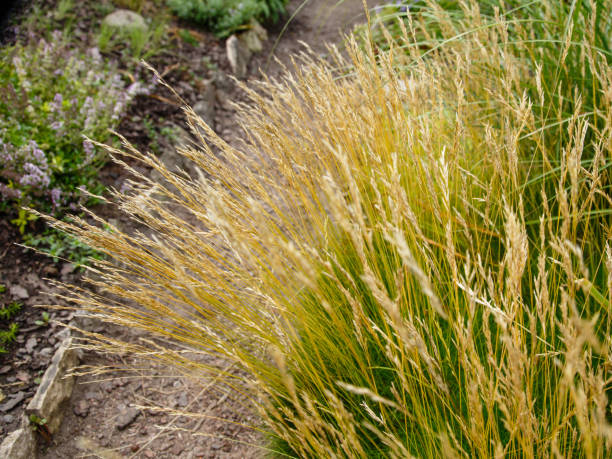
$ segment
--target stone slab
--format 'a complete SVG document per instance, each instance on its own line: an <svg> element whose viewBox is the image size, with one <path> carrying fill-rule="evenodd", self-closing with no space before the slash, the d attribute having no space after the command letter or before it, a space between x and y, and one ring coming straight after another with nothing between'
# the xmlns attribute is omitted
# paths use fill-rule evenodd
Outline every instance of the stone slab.
<svg viewBox="0 0 612 459"><path fill-rule="evenodd" d="M51 434L56 432L61 423L63 414L62 407L63 403L70 398L74 384L74 376L67 377L66 374L78 364L78 356L76 351L71 348L72 338L68 338L60 346L54 355L51 363L44 374L39 387L35 395L26 408L26 416L34 415L41 419L46 419L46 426Z"/></svg>
<svg viewBox="0 0 612 459"><path fill-rule="evenodd" d="M33 431L27 426L16 430L9 434L4 440L0 446L0 458L5 459L35 459L37 456L37 446Z"/></svg>

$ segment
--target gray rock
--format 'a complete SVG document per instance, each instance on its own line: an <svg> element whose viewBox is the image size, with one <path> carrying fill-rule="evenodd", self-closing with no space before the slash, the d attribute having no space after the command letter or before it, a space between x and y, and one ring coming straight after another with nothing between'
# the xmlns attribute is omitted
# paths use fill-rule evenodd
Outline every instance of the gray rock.
<svg viewBox="0 0 612 459"><path fill-rule="evenodd" d="M9 414L2 416L3 423L4 422L7 424L9 424L13 422L15 418L13 415Z"/></svg>
<svg viewBox="0 0 612 459"><path fill-rule="evenodd" d="M28 427L24 427L13 432L6 437L0 446L0 458L7 459L35 459L37 456L36 443L33 431Z"/></svg>
<svg viewBox="0 0 612 459"><path fill-rule="evenodd" d="M26 414L29 416L33 414L42 419L47 419L46 425L51 434L57 430L61 423L63 413L60 408L63 403L70 398L74 384L74 376L67 377L66 373L74 368L78 363L77 353L71 347L71 338L69 338L58 348L53 357L50 365L45 372L35 395L26 408Z"/></svg>
<svg viewBox="0 0 612 459"><path fill-rule="evenodd" d="M226 51L229 62L233 72L237 78L241 79L246 77L248 64L251 57L252 53L242 40L238 39L237 35L231 35L226 42Z"/></svg>
<svg viewBox="0 0 612 459"><path fill-rule="evenodd" d="M51 356L53 352L54 349L51 347L45 347L38 352L38 355L42 358L47 358Z"/></svg>
<svg viewBox="0 0 612 459"><path fill-rule="evenodd" d="M89 409L90 409L89 403L85 400L79 400L73 407L73 411L75 415L82 417L86 417L89 413Z"/></svg>
<svg viewBox="0 0 612 459"><path fill-rule="evenodd" d="M68 328L63 328L58 332L56 333L55 337L60 343L62 342L70 336L70 329Z"/></svg>
<svg viewBox="0 0 612 459"><path fill-rule="evenodd" d="M176 405L179 407L186 407L188 404L188 398L186 393L185 392L181 392L178 396L176 400Z"/></svg>
<svg viewBox="0 0 612 459"><path fill-rule="evenodd" d="M211 449L216 450L217 450L221 449L224 445L224 443L223 442L219 440L216 440L211 443Z"/></svg>
<svg viewBox="0 0 612 459"><path fill-rule="evenodd" d="M147 28L146 22L142 16L132 11L124 9L118 9L105 17L102 23L106 26L129 32L135 29L139 29L146 30Z"/></svg>
<svg viewBox="0 0 612 459"><path fill-rule="evenodd" d="M123 430L133 423L140 414L140 410L133 408L127 408L123 410L117 417L115 424L118 430Z"/></svg>
<svg viewBox="0 0 612 459"><path fill-rule="evenodd" d="M30 296L28 292L25 288L20 285L12 285L9 290L9 291L13 298L20 299L26 299Z"/></svg>
<svg viewBox="0 0 612 459"><path fill-rule="evenodd" d="M87 312L81 309L80 309L75 312L71 325L72 325L81 330L91 332L101 324L98 318L93 317Z"/></svg>
<svg viewBox="0 0 612 459"><path fill-rule="evenodd" d="M20 391L13 395L6 401L0 405L0 411L5 412L7 412L11 410L24 400L25 396L25 392L21 391Z"/></svg>
<svg viewBox="0 0 612 459"><path fill-rule="evenodd" d="M231 78L229 78L227 73L222 71L216 71L213 76L215 84L215 87L218 93L219 89L226 91L230 91L233 87L234 83Z"/></svg>
<svg viewBox="0 0 612 459"><path fill-rule="evenodd" d="M38 342L36 337L32 336L26 341L25 348L28 353L32 353Z"/></svg>
<svg viewBox="0 0 612 459"><path fill-rule="evenodd" d="M252 19L249 25L249 29L239 35L239 39L250 52L255 53L261 52L263 49L263 44L268 38L266 30L262 27L260 23L253 19Z"/></svg>
<svg viewBox="0 0 612 459"><path fill-rule="evenodd" d="M66 262L68 263L63 263L61 270L61 276L64 277L71 273L75 271L76 267L74 264L70 263Z"/></svg>

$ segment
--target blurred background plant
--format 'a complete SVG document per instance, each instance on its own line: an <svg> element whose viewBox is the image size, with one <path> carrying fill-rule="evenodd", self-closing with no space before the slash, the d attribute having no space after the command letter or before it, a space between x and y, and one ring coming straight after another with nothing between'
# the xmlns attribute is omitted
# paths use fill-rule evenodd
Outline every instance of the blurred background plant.
<svg viewBox="0 0 612 459"><path fill-rule="evenodd" d="M113 3L119 7L129 9L133 11L140 12L148 1L152 0L113 0ZM154 2L159 4L159 1Z"/></svg>
<svg viewBox="0 0 612 459"><path fill-rule="evenodd" d="M251 20L255 19L261 22L276 22L284 12L287 0L168 0L168 5L178 17L202 25L220 37L225 37L236 31L248 28Z"/></svg>
<svg viewBox="0 0 612 459"><path fill-rule="evenodd" d="M134 66L138 66L141 60L147 60L161 53L166 49L167 43L167 35L168 14L162 10L157 10L157 14L149 22L146 27L135 27L122 30L103 23L100 27L98 34L98 47L102 53L108 53L112 51L118 51L122 53L127 60L132 61Z"/></svg>

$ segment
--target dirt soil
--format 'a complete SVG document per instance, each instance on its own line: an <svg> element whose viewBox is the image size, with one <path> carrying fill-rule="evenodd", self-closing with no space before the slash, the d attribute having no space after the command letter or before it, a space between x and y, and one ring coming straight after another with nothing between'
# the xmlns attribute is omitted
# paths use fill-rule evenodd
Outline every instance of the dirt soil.
<svg viewBox="0 0 612 459"><path fill-rule="evenodd" d="M150 362L136 361L129 356L105 356L86 351L82 354L81 365L116 369L108 373L79 376L72 397L66 407L62 426L50 441L41 441L40 458L100 457L105 458L239 458L258 457L268 454L256 415L249 410L239 394L228 396L215 380L177 376L175 370ZM4 304L17 299L24 304L23 311L16 320L20 326L17 342L7 356L0 356L0 388L6 397L0 407L0 439L16 428L21 412L35 391L37 381L60 342L62 330L53 320L68 322L73 318L69 312L51 312L51 321L41 323L42 311L33 306L49 301L42 296L44 292L55 293L44 278L79 284L80 273L69 263L58 263L13 244L19 237L12 225L0 220L0 282L8 287L0 296ZM195 45L177 39L175 48L150 60L152 64L189 104L196 103L205 82L214 78L217 84L213 127L226 141L237 144L240 132L231 102L244 101L244 95L229 77L231 70L225 54L225 42L176 20L170 27L192 28L197 41ZM278 76L283 68L271 56L288 66L296 54L304 49L300 42L305 42L318 53L325 54L325 42L338 43L345 32L364 20L362 0L346 0L337 6L335 0L310 0L282 33L285 21L271 28L263 51L251 59L247 81L259 79L259 70L264 69L268 75ZM159 87L152 95L137 97L118 130L139 148L159 153L173 146L162 128L185 127L182 113L171 94ZM116 165L110 164L101 171L100 176L105 185L120 188L128 175ZM101 324L94 324L94 331L131 341L146 338L135 331L128 331ZM96 212L116 221L125 231L132 228L130 220L108 207L100 207ZM215 356L202 356L205 363L239 375L239 371ZM100 21L97 13L83 12L84 21L75 29L86 37L92 21ZM286 20L303 4L302 0L291 0ZM58 2L51 0L40 0L49 9ZM185 412L198 413L200 417L186 416ZM148 172L145 168L135 165L144 173ZM164 407L162 412L152 407Z"/></svg>

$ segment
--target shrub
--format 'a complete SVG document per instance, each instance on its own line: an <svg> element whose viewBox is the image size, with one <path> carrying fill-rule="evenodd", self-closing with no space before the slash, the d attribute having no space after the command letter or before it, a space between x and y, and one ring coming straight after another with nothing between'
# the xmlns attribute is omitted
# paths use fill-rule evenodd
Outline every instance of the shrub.
<svg viewBox="0 0 612 459"><path fill-rule="evenodd" d="M351 72L340 74L328 63L308 60L283 82L267 82L249 92L253 104L242 111L247 142L241 150L229 146L188 110L194 134L203 130L207 144L181 151L204 171L196 179L167 171L155 157L141 155L126 143L126 152L157 169L166 181L156 184L142 176L127 195L116 194L125 210L156 233L132 236L87 225L56 225L106 253L117 264L102 263L104 294L69 290L68 297L105 320L151 332L161 340L131 344L88 334L88 342L100 348L162 359L198 376L209 372L181 350L163 345L169 338L188 351L211 352L231 360L248 373L249 400L265 419L276 451L303 457L549 457L608 457L612 448L609 399L612 273L610 171L612 160L612 80L606 54L592 47L590 28L561 42L563 48L577 47L597 89L597 110L584 110L581 80L570 105L550 96L567 85L541 74L543 53L524 54L507 31L516 25L511 14L497 16L492 23L471 2L462 17L434 6L402 30L401 49L390 39L386 51L349 44ZM422 42L433 22L441 35ZM564 69L569 51L559 53L558 68ZM231 376L225 376L228 391L237 384ZM568 15L567 30L577 29Z"/></svg>
<svg viewBox="0 0 612 459"><path fill-rule="evenodd" d="M10 213L24 205L59 215L65 208L72 208L83 200L82 190L100 191L96 176L98 169L107 159L106 153L95 146L83 136L103 141L108 138L108 130L117 126L130 99L144 88L140 83L135 83L126 89L124 81L115 68L103 60L95 47L84 53L72 48L62 40L61 33L55 32L50 40L3 48L0 59L4 63L0 68L0 210ZM23 233L25 217L23 213L17 220Z"/></svg>
<svg viewBox="0 0 612 459"><path fill-rule="evenodd" d="M168 0L168 5L180 18L199 23L221 37L227 36L239 29L247 27L252 18L261 21L276 21L284 11L287 0Z"/></svg>

